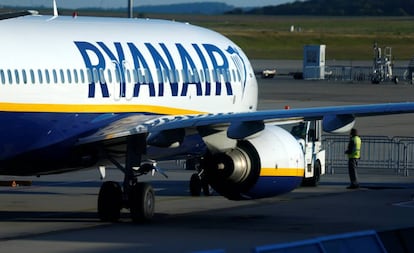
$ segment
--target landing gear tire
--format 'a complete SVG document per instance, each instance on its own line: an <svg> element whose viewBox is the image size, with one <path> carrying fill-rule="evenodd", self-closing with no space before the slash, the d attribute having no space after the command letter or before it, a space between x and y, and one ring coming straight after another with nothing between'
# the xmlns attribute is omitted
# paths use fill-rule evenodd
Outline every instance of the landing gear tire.
<svg viewBox="0 0 414 253"><path fill-rule="evenodd" d="M211 194L211 190L209 185L206 179L202 177L197 173L193 173L190 179L189 189L190 187L190 192L191 196L200 196L202 191L205 196L210 196Z"/></svg>
<svg viewBox="0 0 414 253"><path fill-rule="evenodd" d="M211 194L211 190L209 184L204 180L202 180L202 189L205 196L210 196Z"/></svg>
<svg viewBox="0 0 414 253"><path fill-rule="evenodd" d="M393 80L394 83L397 84L398 84L399 80L398 77L394 77Z"/></svg>
<svg viewBox="0 0 414 253"><path fill-rule="evenodd" d="M190 191L191 196L200 196L201 194L202 183L200 178L198 174L199 173L195 173L191 176L189 185Z"/></svg>
<svg viewBox="0 0 414 253"><path fill-rule="evenodd" d="M154 214L155 206L155 195L152 186L146 183L138 183L133 186L129 198L130 210L131 218L133 222L138 223L146 222L150 221Z"/></svg>
<svg viewBox="0 0 414 253"><path fill-rule="evenodd" d="M321 165L319 161L316 161L314 165L314 176L310 178L307 178L303 179L302 184L302 186L313 187L319 186L318 185L320 180L321 170Z"/></svg>
<svg viewBox="0 0 414 253"><path fill-rule="evenodd" d="M122 206L122 190L120 184L112 181L108 181L103 183L100 189L98 197L98 213L100 220L105 221L112 222L117 222L120 218L120 213Z"/></svg>

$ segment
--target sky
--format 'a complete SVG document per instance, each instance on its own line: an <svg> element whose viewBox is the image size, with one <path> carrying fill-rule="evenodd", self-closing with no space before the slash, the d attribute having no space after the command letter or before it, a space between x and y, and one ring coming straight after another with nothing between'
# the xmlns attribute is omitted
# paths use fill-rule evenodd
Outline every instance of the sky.
<svg viewBox="0 0 414 253"><path fill-rule="evenodd" d="M147 5L160 5L181 3L202 2L222 2L237 7L254 7L270 5L276 5L295 1L293 0L227 0L134 0L134 6ZM57 0L58 7L74 9L78 8L91 7L116 8L123 7L127 7L128 0ZM0 5L17 6L31 6L35 7L40 6L46 6L44 7L52 6L52 0L0 0Z"/></svg>

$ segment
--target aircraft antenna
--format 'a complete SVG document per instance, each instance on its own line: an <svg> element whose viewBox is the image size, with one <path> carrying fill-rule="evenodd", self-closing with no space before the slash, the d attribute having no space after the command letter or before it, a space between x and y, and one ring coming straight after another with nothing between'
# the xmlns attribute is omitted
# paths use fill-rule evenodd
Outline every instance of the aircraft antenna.
<svg viewBox="0 0 414 253"><path fill-rule="evenodd" d="M53 16L56 17L58 16L58 12L57 7L56 0L53 0Z"/></svg>

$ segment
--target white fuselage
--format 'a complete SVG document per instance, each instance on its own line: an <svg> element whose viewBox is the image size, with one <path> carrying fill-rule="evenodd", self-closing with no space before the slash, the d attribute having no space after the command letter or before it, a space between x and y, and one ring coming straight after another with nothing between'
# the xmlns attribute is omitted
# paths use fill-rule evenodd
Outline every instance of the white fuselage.
<svg viewBox="0 0 414 253"><path fill-rule="evenodd" d="M246 56L234 43L217 33L198 27L173 21L84 18L32 16L1 21L0 26L3 35L0 50L0 111L9 112L35 112L68 113L74 112L107 113L140 112L154 114L179 114L252 111L256 110L257 100L257 85L252 68Z"/></svg>

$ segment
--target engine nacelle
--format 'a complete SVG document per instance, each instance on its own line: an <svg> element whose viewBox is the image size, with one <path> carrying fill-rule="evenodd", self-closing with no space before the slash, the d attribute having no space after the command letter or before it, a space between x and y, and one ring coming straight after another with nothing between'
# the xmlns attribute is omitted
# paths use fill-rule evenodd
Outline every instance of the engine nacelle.
<svg viewBox="0 0 414 253"><path fill-rule="evenodd" d="M326 115L325 117L324 115L322 122L322 126L324 131L330 133L349 133L349 132L353 127L355 123L355 117L352 115Z"/></svg>
<svg viewBox="0 0 414 253"><path fill-rule="evenodd" d="M298 142L292 135L282 128L275 126L266 126L263 131L245 140L239 140L235 148L230 149L215 153L211 153L205 156L201 161L201 165L205 172L208 183L219 193L227 198L235 200L260 198L269 197L288 192L299 186L303 178L304 172L304 157L303 152Z"/></svg>

